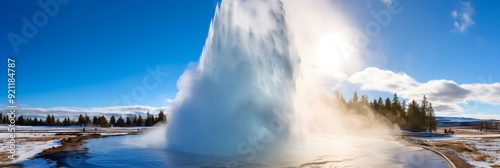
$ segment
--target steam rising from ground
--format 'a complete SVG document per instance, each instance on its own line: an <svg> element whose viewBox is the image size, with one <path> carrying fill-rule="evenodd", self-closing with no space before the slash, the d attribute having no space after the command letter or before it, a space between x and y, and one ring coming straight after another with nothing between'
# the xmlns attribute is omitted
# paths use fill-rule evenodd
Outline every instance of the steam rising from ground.
<svg viewBox="0 0 500 168"><path fill-rule="evenodd" d="M348 75L362 67L362 63L355 41L356 35L337 5L325 0L315 0L311 1L295 0L280 1L274 0L224 0L216 10L202 54L198 63L186 70L177 83L179 91L173 104L173 110L166 133L166 147L171 150L214 155L230 155L280 150L306 142L311 132L320 133L337 134L352 133L365 128L390 128L389 124L365 107L359 107L366 113L358 114L349 112L334 98L329 95L333 90L338 88Z"/></svg>

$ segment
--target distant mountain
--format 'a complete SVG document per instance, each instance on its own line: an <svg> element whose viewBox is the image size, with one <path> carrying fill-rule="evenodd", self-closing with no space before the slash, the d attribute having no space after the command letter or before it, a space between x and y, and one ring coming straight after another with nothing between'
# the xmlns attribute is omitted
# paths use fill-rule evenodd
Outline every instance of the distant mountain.
<svg viewBox="0 0 500 168"><path fill-rule="evenodd" d="M482 121L486 119L467 118L463 117L441 117L437 116L435 117L437 121L441 121L456 122L467 122L478 121Z"/></svg>

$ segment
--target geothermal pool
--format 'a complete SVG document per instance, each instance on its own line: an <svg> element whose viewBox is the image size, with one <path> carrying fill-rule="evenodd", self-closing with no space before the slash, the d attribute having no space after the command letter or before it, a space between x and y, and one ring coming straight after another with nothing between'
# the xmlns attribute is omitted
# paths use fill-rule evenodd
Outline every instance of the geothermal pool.
<svg viewBox="0 0 500 168"><path fill-rule="evenodd" d="M248 155L230 156L212 156L202 155L172 151L162 149L146 148L134 144L141 135L129 135L103 138L91 139L81 148L88 148L88 151L83 151L77 154L71 155L59 160L72 167L183 167L338 167L437 167L448 167L447 162L441 157L433 152L416 147L407 146L396 141L373 138L342 136L333 137L324 135L314 135L314 137L308 139L308 145L301 148L297 148L277 155L271 155L262 157L256 156L255 159L249 161Z"/></svg>

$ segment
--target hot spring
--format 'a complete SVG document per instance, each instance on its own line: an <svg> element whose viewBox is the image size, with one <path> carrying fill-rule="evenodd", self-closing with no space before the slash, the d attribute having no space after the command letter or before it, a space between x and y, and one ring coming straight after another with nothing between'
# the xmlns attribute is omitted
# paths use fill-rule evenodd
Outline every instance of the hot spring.
<svg viewBox="0 0 500 168"><path fill-rule="evenodd" d="M393 141L390 137L399 130L366 107L366 115L351 115L348 110L338 105L338 101L331 94L333 90L340 89L343 80L351 73L363 67L362 56L357 52L345 52L345 46L356 46L356 35L353 27L336 2L317 0L310 1L290 0L223 0L216 9L200 59L183 73L177 82L178 92L172 106L168 125L141 136L128 137L126 142L136 141L152 150L160 149L168 152L160 158L172 161L169 157L181 159L159 165L182 166L204 165L215 166L261 166L265 167L288 166L358 166L379 167L413 165L433 165L439 167L447 167L439 164L443 160L435 159L437 164L422 158L429 157L440 158L425 151ZM364 48L354 47L359 51Z"/></svg>

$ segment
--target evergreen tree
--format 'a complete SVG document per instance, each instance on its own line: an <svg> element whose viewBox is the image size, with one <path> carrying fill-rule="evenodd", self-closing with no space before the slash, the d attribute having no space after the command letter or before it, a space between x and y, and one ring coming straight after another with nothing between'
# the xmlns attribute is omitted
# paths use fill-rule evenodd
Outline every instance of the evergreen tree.
<svg viewBox="0 0 500 168"><path fill-rule="evenodd" d="M32 123L33 126L38 126L39 125L37 117L35 117Z"/></svg>
<svg viewBox="0 0 500 168"><path fill-rule="evenodd" d="M9 123L8 118L7 114L6 116L5 114L3 118L3 123L5 124Z"/></svg>
<svg viewBox="0 0 500 168"><path fill-rule="evenodd" d="M437 127L437 121L436 123L434 112L432 105L432 103L429 103L429 114L428 118L429 124L429 131L435 131L437 130L436 125Z"/></svg>
<svg viewBox="0 0 500 168"><path fill-rule="evenodd" d="M109 124L115 126L116 125L116 121L114 115L112 115L112 118L111 116Z"/></svg>
<svg viewBox="0 0 500 168"><path fill-rule="evenodd" d="M387 111L391 111L391 102L390 98L386 98L384 107Z"/></svg>
<svg viewBox="0 0 500 168"><path fill-rule="evenodd" d="M408 120L408 115L406 111L406 100L403 100L402 105L402 109L401 107L403 115L402 118L404 122L404 124L407 124Z"/></svg>
<svg viewBox="0 0 500 168"><path fill-rule="evenodd" d="M149 114L149 110L147 113L146 119L144 125L147 126L151 126L151 115Z"/></svg>
<svg viewBox="0 0 500 168"><path fill-rule="evenodd" d="M85 126L90 126L92 123L92 121L91 121L89 116L86 114L85 115Z"/></svg>
<svg viewBox="0 0 500 168"><path fill-rule="evenodd" d="M379 107L382 108L384 107L383 99L380 97L379 96L378 102L377 102Z"/></svg>
<svg viewBox="0 0 500 168"><path fill-rule="evenodd" d="M363 105L368 106L369 105L368 100L368 96L367 95L363 95L362 94L360 103Z"/></svg>
<svg viewBox="0 0 500 168"><path fill-rule="evenodd" d="M137 119L138 119L137 115L136 115L133 120L133 124L132 122L133 126L137 126L138 124Z"/></svg>
<svg viewBox="0 0 500 168"><path fill-rule="evenodd" d="M67 118L64 118L62 122L62 126L67 126L68 120L67 122Z"/></svg>
<svg viewBox="0 0 500 168"><path fill-rule="evenodd" d="M127 117L126 120L126 126L132 126L132 123L129 117Z"/></svg>
<svg viewBox="0 0 500 168"><path fill-rule="evenodd" d="M25 118L25 125L30 126L32 125L32 119L31 118L27 118L26 120Z"/></svg>
<svg viewBox="0 0 500 168"><path fill-rule="evenodd" d="M116 125L120 127L124 127L125 126L125 122L123 118L121 117L123 116L120 116L117 121L116 124Z"/></svg>
<svg viewBox="0 0 500 168"><path fill-rule="evenodd" d="M359 101L359 97L358 96L357 91L355 91L351 102L351 105L356 106L357 105Z"/></svg>
<svg viewBox="0 0 500 168"><path fill-rule="evenodd" d="M97 116L94 116L93 119L93 124L94 126L98 126L99 124Z"/></svg>
<svg viewBox="0 0 500 168"><path fill-rule="evenodd" d="M51 115L51 118L52 122L51 120L52 123L56 123L55 116L53 115Z"/></svg>
<svg viewBox="0 0 500 168"><path fill-rule="evenodd" d="M18 125L25 125L25 120L23 116L24 115L20 115L18 118L17 122L15 123Z"/></svg>
<svg viewBox="0 0 500 168"><path fill-rule="evenodd" d="M81 114L80 113L78 120L78 125L81 126L85 124L85 119L83 115Z"/></svg>
<svg viewBox="0 0 500 168"><path fill-rule="evenodd" d="M102 116L98 118L98 125L101 127L108 127L109 125L109 124L105 116L103 114Z"/></svg>
<svg viewBox="0 0 500 168"><path fill-rule="evenodd" d="M55 121L54 126L62 126L62 124L60 120L59 121L59 117L56 122Z"/></svg>
<svg viewBox="0 0 500 168"><path fill-rule="evenodd" d="M158 115L158 122L164 122L165 118L165 116L163 110L160 110L160 113Z"/></svg>
<svg viewBox="0 0 500 168"><path fill-rule="evenodd" d="M408 105L408 107L407 112L408 110L409 124L409 130L414 132L418 132L425 131L426 123L425 125L426 116L424 112L422 110L420 105L414 100Z"/></svg>
<svg viewBox="0 0 500 168"><path fill-rule="evenodd" d="M48 126L56 126L55 118L54 115L50 116L52 115L47 115L46 120L47 127Z"/></svg>
<svg viewBox="0 0 500 168"><path fill-rule="evenodd" d="M339 101L341 106L345 106L347 104L345 99L342 94L339 90L335 91L334 93L336 100L337 100ZM159 112L163 112L162 110Z"/></svg>
<svg viewBox="0 0 500 168"><path fill-rule="evenodd" d="M392 103L391 106L395 111L399 113L401 111L402 111L401 105L399 101L399 99L396 93L395 93L393 97Z"/></svg>
<svg viewBox="0 0 500 168"><path fill-rule="evenodd" d="M141 115L139 113L139 118L137 120L137 126L142 126L143 122L143 119Z"/></svg>
<svg viewBox="0 0 500 168"><path fill-rule="evenodd" d="M428 106L429 102L427 100L426 96L424 95L422 100L420 108L421 112L422 113L423 113L424 118L422 125L424 125L423 131L427 131L428 128L427 128L429 124L428 125L429 121L428 120L429 116L428 118L429 104Z"/></svg>

